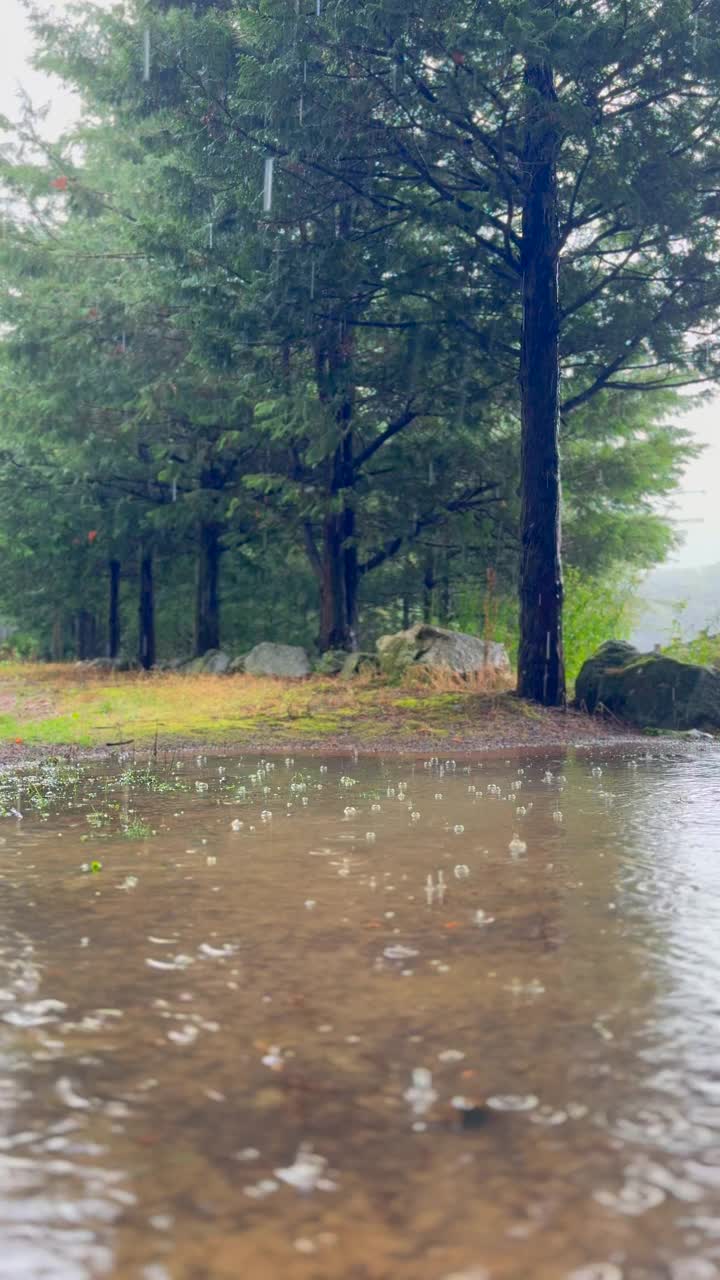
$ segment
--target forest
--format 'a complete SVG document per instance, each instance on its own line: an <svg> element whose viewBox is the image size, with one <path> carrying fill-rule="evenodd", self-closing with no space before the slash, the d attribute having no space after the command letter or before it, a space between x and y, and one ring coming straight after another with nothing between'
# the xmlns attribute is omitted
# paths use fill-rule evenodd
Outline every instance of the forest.
<svg viewBox="0 0 720 1280"><path fill-rule="evenodd" d="M250 0L158 0L104 9L81 3L63 19L35 18L39 65L78 91L80 122L57 142L46 141L43 111L27 101L2 151L0 531L0 613L20 653L54 660L123 656L147 667L220 648L239 653L264 638L306 645L316 653L369 647L377 635L424 619L501 638L517 655L519 692L552 706L565 700L564 609L569 677L589 647L618 628L632 575L663 560L676 539L667 503L696 447L683 424L684 411L718 378L720 61L714 5L678 2L552 5L533 0Z"/></svg>

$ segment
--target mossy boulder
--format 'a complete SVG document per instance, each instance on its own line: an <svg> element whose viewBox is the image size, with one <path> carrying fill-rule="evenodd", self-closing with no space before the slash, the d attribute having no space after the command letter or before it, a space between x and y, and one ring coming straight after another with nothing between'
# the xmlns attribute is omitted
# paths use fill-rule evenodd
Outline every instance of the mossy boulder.
<svg viewBox="0 0 720 1280"><path fill-rule="evenodd" d="M345 655L345 660L340 675L342 679L347 680L363 674L376 674L380 668L379 658L373 654L359 651Z"/></svg>
<svg viewBox="0 0 720 1280"><path fill-rule="evenodd" d="M720 673L709 667L683 661L658 653L642 654L629 645L612 641L602 646L583 666L576 682L576 703L589 712L604 711L639 727L672 730L688 730L692 729L720 731Z"/></svg>
<svg viewBox="0 0 720 1280"><path fill-rule="evenodd" d="M272 676L284 678L303 678L309 675L311 671L310 661L304 647L268 642L262 642L254 647L247 655L244 662L244 669L247 674L259 676Z"/></svg>
<svg viewBox="0 0 720 1280"><path fill-rule="evenodd" d="M222 650L209 650L202 655L186 662L179 669L182 674L226 674L230 666L231 657Z"/></svg>
<svg viewBox="0 0 720 1280"><path fill-rule="evenodd" d="M463 675L489 669L508 673L510 666L507 651L502 644L479 637L426 624L417 624L407 630L380 638L377 643L381 669L388 680L398 680L411 665L448 669Z"/></svg>
<svg viewBox="0 0 720 1280"><path fill-rule="evenodd" d="M339 675L342 671L348 656L347 650L329 650L322 654L315 664L315 670L316 674L331 676Z"/></svg>

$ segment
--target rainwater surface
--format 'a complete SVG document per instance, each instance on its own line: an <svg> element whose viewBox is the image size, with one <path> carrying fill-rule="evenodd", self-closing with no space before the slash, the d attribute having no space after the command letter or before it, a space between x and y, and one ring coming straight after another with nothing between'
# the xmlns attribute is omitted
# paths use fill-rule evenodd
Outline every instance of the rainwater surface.
<svg viewBox="0 0 720 1280"><path fill-rule="evenodd" d="M720 756L716 747L688 747L670 756L643 752L465 761L215 758L89 771L38 765L0 784L0 1110L0 1275L5 1280L585 1280L709 1280L720 1275Z"/></svg>

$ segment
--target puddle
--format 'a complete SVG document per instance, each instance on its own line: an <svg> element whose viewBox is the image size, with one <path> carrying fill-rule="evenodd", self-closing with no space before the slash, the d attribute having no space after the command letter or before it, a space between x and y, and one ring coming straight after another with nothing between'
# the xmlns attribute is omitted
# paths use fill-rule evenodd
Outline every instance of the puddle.
<svg viewBox="0 0 720 1280"><path fill-rule="evenodd" d="M627 754L483 762L213 759L150 770L125 764L105 773L37 766L0 783L0 895L0 1276L15 1280L238 1280L681 1280L720 1279L720 773L716 749L689 751L684 759Z"/></svg>

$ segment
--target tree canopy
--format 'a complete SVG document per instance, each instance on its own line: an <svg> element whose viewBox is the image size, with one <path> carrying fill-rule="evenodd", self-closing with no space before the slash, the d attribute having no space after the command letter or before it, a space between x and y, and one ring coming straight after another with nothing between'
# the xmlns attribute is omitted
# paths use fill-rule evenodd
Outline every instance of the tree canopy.
<svg viewBox="0 0 720 1280"><path fill-rule="evenodd" d="M39 61L78 88L85 106L79 126L55 146L42 140L42 121L26 111L5 154L0 365L3 393L0 532L7 561L0 606L48 652L136 649L142 661L273 638L315 641L320 650L356 647L377 631L421 616L457 621L469 593L480 602L488 579L521 594L520 690L549 703L563 699L559 454L564 472L562 549L567 562L593 576L662 559L674 535L657 502L670 493L694 447L679 422L687 388L709 386L716 376L719 61L712 4L576 4L434 2L196 3L157 3L108 12L84 6L61 23L38 21Z"/></svg>

